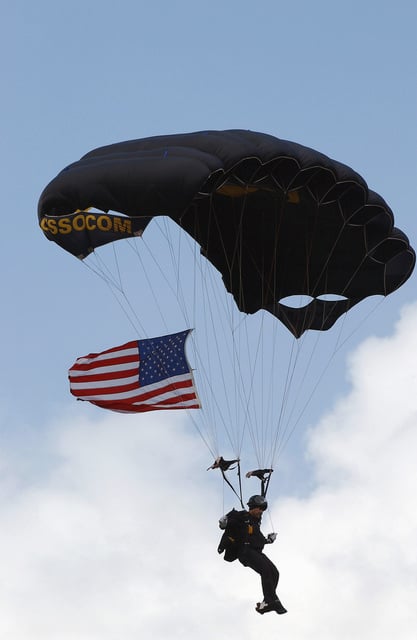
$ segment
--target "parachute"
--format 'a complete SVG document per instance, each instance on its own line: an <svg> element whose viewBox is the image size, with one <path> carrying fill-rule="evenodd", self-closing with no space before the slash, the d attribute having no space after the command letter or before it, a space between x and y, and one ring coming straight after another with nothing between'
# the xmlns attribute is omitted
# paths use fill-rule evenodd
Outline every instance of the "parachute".
<svg viewBox="0 0 417 640"><path fill-rule="evenodd" d="M277 319L298 342L308 330L327 332L342 315L370 296L386 296L398 289L411 275L415 264L415 253L406 235L394 225L393 213L382 197L369 189L363 178L350 168L312 149L262 133L241 130L211 131L152 137L113 144L95 149L61 171L44 190L40 197L38 211L40 225L47 238L83 260L99 247L123 238L145 237L156 220L168 219L197 244L204 261L210 263L221 276L224 290L233 300L232 346L220 347L222 355L226 348L235 351L237 326L247 318L268 312L276 325ZM241 395L243 387L249 389L243 416L227 417L225 422L250 424L249 404L259 404L265 412L265 401L255 399L254 379L244 380L244 370L252 365L240 365L229 395ZM284 405L280 405L261 418L261 422L279 423ZM259 466L273 469L273 454L257 456ZM235 438L234 456L239 459L243 434ZM287 302L296 295L306 304L296 307ZM262 385L272 385L269 374L265 374ZM276 448L277 438L275 430L269 441ZM263 431L261 448L268 449ZM219 311L212 306L209 313L215 317ZM266 339L266 351L274 350ZM245 352L249 347L242 343L239 348ZM277 395L273 387L269 395Z"/></svg>
<svg viewBox="0 0 417 640"><path fill-rule="evenodd" d="M274 313L297 338L308 328L323 330L330 328L340 315L366 297L375 294L387 295L397 289L411 274L416 257L405 235L393 226L393 214L382 198L368 189L363 179L351 169L311 149L264 134L247 131L206 132L158 137L115 144L94 150L62 171L43 191L39 204L40 224L48 237L78 256L114 239L112 218L100 216L95 224L90 213L90 227L94 224L97 238L92 235L89 246L82 246L79 230L88 230L89 215L78 216L79 226L70 227L68 213L93 207L106 212L112 210L133 218L143 216L138 234L144 230L153 216L168 215L198 242L204 255L221 273L227 290L231 292L240 311L252 314L262 308ZM280 299L299 294L313 297L312 301L302 310L294 311L281 303ZM327 303L319 299L326 293L344 297ZM55 226L48 222L52 215Z"/></svg>

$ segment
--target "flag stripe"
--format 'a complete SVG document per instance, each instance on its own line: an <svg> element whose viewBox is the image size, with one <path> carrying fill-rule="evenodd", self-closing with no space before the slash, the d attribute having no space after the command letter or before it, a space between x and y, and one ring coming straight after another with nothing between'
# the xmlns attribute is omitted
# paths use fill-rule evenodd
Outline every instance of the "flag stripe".
<svg viewBox="0 0 417 640"><path fill-rule="evenodd" d="M123 367L129 367L129 365L132 367L137 366L138 362L138 356L132 356L131 356L114 358L107 360L101 361L96 363L91 361L82 364L78 363L71 368L76 372L77 371L88 374L89 371L103 371L103 372L121 369Z"/></svg>
<svg viewBox="0 0 417 640"><path fill-rule="evenodd" d="M117 379L108 374L104 377L100 376L92 376L88 378L78 378L78 377L71 381L71 389L73 390L82 391L88 389L100 389L108 387L108 388L118 386L128 385L132 383L137 383L138 377L138 369L135 375L131 375L132 372L125 372L127 376L123 377L119 372Z"/></svg>
<svg viewBox="0 0 417 640"><path fill-rule="evenodd" d="M87 375L75 373L70 376L71 382L71 386L77 388L77 385L81 385L92 386L96 383L108 381L110 387L111 381L118 380L128 383L130 378L132 379L138 379L139 373L139 368L137 366L131 369L117 371L117 376L115 372L108 372L104 373L92 372Z"/></svg>
<svg viewBox="0 0 417 640"><path fill-rule="evenodd" d="M129 392L139 393L143 395L147 394L149 396L163 392L167 390L173 391L187 387L193 387L192 380L183 376L179 376L175 379L170 379L153 385L149 385L143 388L138 388L137 378L128 384L119 384L116 380L114 386L109 386L106 382L106 386L100 385L93 385L73 383L71 386L72 391L77 391L77 395L85 395L91 392L95 393L99 392L100 395L126 393L125 397L129 397Z"/></svg>
<svg viewBox="0 0 417 640"><path fill-rule="evenodd" d="M83 357L78 358L76 362L81 364L91 362L98 362L109 358L118 357L118 354L122 354L125 356L134 355L132 356L137 356L138 352L138 341L132 341L123 345L109 349L99 353L93 353Z"/></svg>
<svg viewBox="0 0 417 640"><path fill-rule="evenodd" d="M146 387L139 389L137 383L120 387L92 389L85 389L77 391L77 396L87 399L97 399L101 398L104 400L126 400L136 398L142 398L143 400L164 395L173 396L175 401L178 393L182 392L182 389L193 388L192 381L188 380L184 380L176 383L160 384L152 388Z"/></svg>
<svg viewBox="0 0 417 640"><path fill-rule="evenodd" d="M179 396L179 402L173 405L171 403L163 402L145 402L133 403L128 406L122 402L91 401L91 403L103 408L124 413L137 412L142 412L161 409L171 409L194 408L200 408L201 406L198 400L196 400L194 394Z"/></svg>

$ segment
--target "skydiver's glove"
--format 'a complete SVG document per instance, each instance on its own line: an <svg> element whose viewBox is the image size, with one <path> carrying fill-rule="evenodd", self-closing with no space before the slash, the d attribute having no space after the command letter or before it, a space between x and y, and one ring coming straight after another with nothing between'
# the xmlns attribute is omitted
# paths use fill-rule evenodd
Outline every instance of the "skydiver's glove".
<svg viewBox="0 0 417 640"><path fill-rule="evenodd" d="M274 531L273 533L269 533L266 538L266 544L272 544L276 539L277 535Z"/></svg>
<svg viewBox="0 0 417 640"><path fill-rule="evenodd" d="M227 516L224 516L219 519L219 528L223 530L226 529L228 521L228 520Z"/></svg>

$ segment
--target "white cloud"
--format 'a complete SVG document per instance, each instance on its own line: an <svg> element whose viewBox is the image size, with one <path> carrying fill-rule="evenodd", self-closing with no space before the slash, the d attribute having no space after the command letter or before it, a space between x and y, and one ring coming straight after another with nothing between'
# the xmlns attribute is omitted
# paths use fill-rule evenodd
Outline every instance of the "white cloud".
<svg viewBox="0 0 417 640"><path fill-rule="evenodd" d="M217 525L220 507L216 492L204 485L207 454L198 437L186 431L179 415L166 417L160 414L134 418L105 414L98 422L79 421L75 424L72 416L65 419L49 433L49 441L41 443L33 455L46 458L47 471L29 484L25 480L21 461L21 481L3 495L0 516L0 599L2 606L0 637L22 640L121 638L127 640L145 632L150 638L181 638L201 632L201 619L228 622L230 613L224 603L229 599L235 613L243 596L235 598L222 583L224 576L216 549L219 536ZM217 605L223 601L223 612L219 614Z"/></svg>
<svg viewBox="0 0 417 640"><path fill-rule="evenodd" d="M261 594L258 576L236 563L226 564L215 552L220 533L216 524L222 508L218 477L204 472L208 464L207 453L198 436L186 429L182 414L131 417L97 413L96 422L67 415L35 445L36 466L25 454L14 451L11 465L3 455L0 500L0 637L11 640L129 640L140 635L157 639L195 637L220 640L237 636L245 640L276 632L289 640L311 639L413 640L417 626L417 525L416 494L417 406L415 354L417 350L417 306L406 309L392 338L367 340L350 358L351 390L309 435L309 453L316 479L315 492L303 499L281 497L272 507L279 534L277 543L267 549L281 571L279 593L290 612L285 616L257 616L252 607Z"/></svg>

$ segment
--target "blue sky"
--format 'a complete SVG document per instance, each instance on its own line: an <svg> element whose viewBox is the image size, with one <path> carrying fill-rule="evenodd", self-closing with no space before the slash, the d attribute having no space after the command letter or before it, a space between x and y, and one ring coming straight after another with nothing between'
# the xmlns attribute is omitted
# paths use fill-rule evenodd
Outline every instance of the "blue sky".
<svg viewBox="0 0 417 640"><path fill-rule="evenodd" d="M0 488L4 562L9 570L0 583L0 593L6 612L0 626L3 636L15 640L117 638L122 627L127 640L145 628L155 637L191 637L197 630L203 638L211 619L219 618L226 638L237 615L242 624L241 637L254 638L260 622L266 630L275 629L278 620L255 619L252 609L259 585L242 567L227 568L210 555L217 546L216 520L223 508L217 481L205 474L207 451L184 425L184 417L175 416L165 437L166 417L151 416L152 433L138 432L138 421L98 413L74 402L68 393L67 369L77 356L124 341L128 328L99 282L75 260L47 241L37 227L36 205L43 187L65 166L97 146L144 136L209 129L241 128L262 131L312 147L353 167L392 206L397 224L417 246L414 198L417 142L416 7L412 0L398 3L354 0L347 7L330 1L284 3L279 1L246 2L138 1L28 2L2 3L0 24L3 95L1 103L3 224L2 243L3 284ZM411 357L416 338L415 276L383 304L353 338L317 397L308 419L292 438L273 512L282 536L275 558L282 571L281 586L294 611L282 624L289 640L305 640L314 628L319 638L392 637L394 633L407 640L415 627L416 593L410 577L415 570L412 537L417 528L402 487L413 487L409 454L416 442L415 376ZM191 568L184 549L174 562L168 550L178 542L155 510L150 491L169 514L174 531L197 527L204 559L200 572ZM154 519L145 526L163 540L154 556L141 538L141 506ZM171 473L149 482L147 446L158 453ZM171 597L168 585L177 584L179 571L184 584L175 607L160 611L155 602ZM394 533L385 538L370 525L370 512ZM185 468L170 453L181 449L191 454L191 468ZM395 524L385 521L380 485L395 516ZM323 601L307 607L316 588L332 612L317 612ZM396 556L387 585L377 569ZM354 607L364 625L359 632L345 613ZM167 489L180 494L178 510L166 502ZM401 612L387 614L385 602L403 601ZM180 608L185 597L193 597L193 617ZM194 568L200 552L187 537ZM361 536L369 558L351 541ZM22 601L29 605L26 623L19 614ZM392 466L391 488L381 479ZM346 516L337 524L331 519L338 509ZM187 510L187 491L193 502L193 519ZM387 635L379 633L381 608ZM344 567L339 540L350 563ZM313 527L310 541L299 533ZM379 552L370 565L369 549ZM108 583L119 584L119 597ZM299 603L299 584L306 585ZM47 608L53 598L54 615Z"/></svg>

